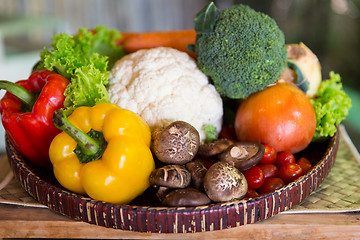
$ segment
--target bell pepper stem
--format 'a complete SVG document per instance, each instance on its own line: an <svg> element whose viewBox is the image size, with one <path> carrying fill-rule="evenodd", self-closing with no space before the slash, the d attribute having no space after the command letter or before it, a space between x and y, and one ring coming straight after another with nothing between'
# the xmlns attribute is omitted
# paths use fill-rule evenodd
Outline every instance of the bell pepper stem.
<svg viewBox="0 0 360 240"><path fill-rule="evenodd" d="M53 118L53 122L56 127L65 132L77 142L82 151L82 153L89 156L96 155L101 147L101 143L94 139L90 136L85 133L71 123L66 116L65 112L59 109L59 110L54 111Z"/></svg>
<svg viewBox="0 0 360 240"><path fill-rule="evenodd" d="M34 104L36 101L36 96L23 87L15 83L8 81L4 80L0 80L0 88L9 92L21 100L25 105L31 109Z"/></svg>

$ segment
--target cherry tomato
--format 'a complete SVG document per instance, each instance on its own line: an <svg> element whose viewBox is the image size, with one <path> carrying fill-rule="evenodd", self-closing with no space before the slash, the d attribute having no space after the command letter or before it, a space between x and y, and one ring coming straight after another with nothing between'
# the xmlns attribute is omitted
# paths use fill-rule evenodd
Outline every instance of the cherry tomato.
<svg viewBox="0 0 360 240"><path fill-rule="evenodd" d="M275 162L277 158L277 154L276 149L267 144L263 144L265 148L265 152L260 162L261 163L265 164L270 163L270 164L275 163Z"/></svg>
<svg viewBox="0 0 360 240"><path fill-rule="evenodd" d="M256 189L260 187L264 182L265 178L262 169L257 166L253 166L253 167L243 172L244 175L247 181L249 187Z"/></svg>
<svg viewBox="0 0 360 240"><path fill-rule="evenodd" d="M222 128L219 134L219 138L224 138L232 140L235 140L236 142L237 139L235 131L234 126L232 126L228 124L224 124L222 127Z"/></svg>
<svg viewBox="0 0 360 240"><path fill-rule="evenodd" d="M277 159L275 163L276 166L280 169L284 164L289 163L296 163L296 160L293 154L289 152L281 152L277 154Z"/></svg>
<svg viewBox="0 0 360 240"><path fill-rule="evenodd" d="M297 163L302 169L302 175L306 174L309 170L313 167L311 163L307 158L303 157L301 157L297 162Z"/></svg>
<svg viewBox="0 0 360 240"><path fill-rule="evenodd" d="M282 187L284 186L284 181L280 178L266 178L262 186L257 190L259 192L257 193L264 194L269 193L281 188Z"/></svg>
<svg viewBox="0 0 360 240"><path fill-rule="evenodd" d="M302 91L297 87L287 83L277 83L251 95L241 102L238 108L234 124L237 136L240 141L254 141L268 144L276 149L277 152L284 151L288 151L292 153L298 152L306 148L310 143L315 132L316 124L316 117L314 109L310 101Z"/></svg>
<svg viewBox="0 0 360 240"><path fill-rule="evenodd" d="M265 179L268 178L278 177L278 168L273 164L262 164L258 165L263 171Z"/></svg>
<svg viewBox="0 0 360 240"><path fill-rule="evenodd" d="M300 166L298 164L294 163L287 163L280 168L279 173L280 178L283 179L283 180L286 184L291 182L295 180L301 176L302 174L302 170Z"/></svg>
<svg viewBox="0 0 360 240"><path fill-rule="evenodd" d="M245 196L243 197L246 198L254 198L259 197L259 193L255 190L249 187L248 186L248 190Z"/></svg>

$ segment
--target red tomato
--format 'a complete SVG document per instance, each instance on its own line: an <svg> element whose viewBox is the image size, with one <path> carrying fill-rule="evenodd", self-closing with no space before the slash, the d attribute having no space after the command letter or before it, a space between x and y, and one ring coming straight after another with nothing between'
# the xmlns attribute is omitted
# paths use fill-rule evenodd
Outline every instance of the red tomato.
<svg viewBox="0 0 360 240"><path fill-rule="evenodd" d="M265 152L261 160L260 159L260 163L266 164L269 163L271 164L275 162L277 157L277 153L275 149L269 145L267 144L263 144L265 148Z"/></svg>
<svg viewBox="0 0 360 240"><path fill-rule="evenodd" d="M239 104L234 124L238 141L252 141L264 143L274 147L277 152L284 151L288 151L292 153L298 152L306 148L310 143L315 132L316 124L316 118L314 109L310 101L303 92L296 87L288 83L278 83L261 91L254 93Z"/></svg>
<svg viewBox="0 0 360 240"><path fill-rule="evenodd" d="M278 177L278 168L273 164L262 164L258 165L263 171L265 179L268 178Z"/></svg>
<svg viewBox="0 0 360 240"><path fill-rule="evenodd" d="M245 196L243 197L246 198L254 198L259 197L259 195L257 191L249 187L248 186L248 190Z"/></svg>
<svg viewBox="0 0 360 240"><path fill-rule="evenodd" d="M278 189L279 189L284 186L284 181L280 178L266 178L262 186L258 189L258 192L261 194L266 194L274 191Z"/></svg>
<svg viewBox="0 0 360 240"><path fill-rule="evenodd" d="M297 163L302 169L302 175L306 174L309 170L313 167L311 163L307 158L303 157L301 157L297 162Z"/></svg>
<svg viewBox="0 0 360 240"><path fill-rule="evenodd" d="M284 164L291 163L296 163L296 160L293 154L289 152L282 152L278 153L276 162L275 163L276 166L280 169Z"/></svg>
<svg viewBox="0 0 360 240"><path fill-rule="evenodd" d="M286 184L291 182L295 180L301 176L302 174L302 170L300 166L298 164L294 163L287 163L280 168L279 173L280 178L283 179L283 180Z"/></svg>
<svg viewBox="0 0 360 240"><path fill-rule="evenodd" d="M222 127L222 128L219 134L219 138L224 138L232 140L237 140L235 132L234 126L228 125L230 124L224 124Z"/></svg>
<svg viewBox="0 0 360 240"><path fill-rule="evenodd" d="M260 187L264 182L265 178L262 169L257 166L254 166L249 169L243 172L244 175L247 181L249 187L256 189Z"/></svg>

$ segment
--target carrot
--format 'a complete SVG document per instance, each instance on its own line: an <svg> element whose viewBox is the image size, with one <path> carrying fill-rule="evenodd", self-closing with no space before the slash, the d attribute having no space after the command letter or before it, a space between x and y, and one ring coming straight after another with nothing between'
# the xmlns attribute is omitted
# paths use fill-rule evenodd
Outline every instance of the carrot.
<svg viewBox="0 0 360 240"><path fill-rule="evenodd" d="M122 39L118 40L118 44L122 44L126 52L131 53L141 49L146 49L158 47L170 47L188 53L191 57L195 57L195 53L191 52L187 49L187 45L191 44L195 44L196 34L195 30L187 30L168 31L146 32L122 32Z"/></svg>

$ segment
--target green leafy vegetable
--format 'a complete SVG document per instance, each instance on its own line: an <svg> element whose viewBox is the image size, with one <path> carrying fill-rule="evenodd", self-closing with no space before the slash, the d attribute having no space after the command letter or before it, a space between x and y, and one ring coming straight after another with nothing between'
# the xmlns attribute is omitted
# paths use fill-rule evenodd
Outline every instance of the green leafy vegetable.
<svg viewBox="0 0 360 240"><path fill-rule="evenodd" d="M194 20L197 24L195 25L195 29L197 33L198 34L205 33L209 33L213 31L217 17L220 12L217 8L213 2L211 2L206 6L195 16Z"/></svg>
<svg viewBox="0 0 360 240"><path fill-rule="evenodd" d="M205 142L208 143L213 141L217 139L218 137L218 133L215 126L211 125L206 125L204 128L205 136L206 134Z"/></svg>
<svg viewBox="0 0 360 240"><path fill-rule="evenodd" d="M64 93L66 97L64 104L65 107L67 107L69 112L71 112L78 106L93 106L100 103L109 103L110 99L106 88L104 84L108 82L108 73L102 72L91 64L90 65L81 67L76 69L74 75L71 79L71 84L69 84Z"/></svg>
<svg viewBox="0 0 360 240"><path fill-rule="evenodd" d="M316 131L313 140L314 142L318 142L333 136L335 134L337 125L341 123L341 121L345 119L348 114L351 107L351 101L350 97L346 94L343 88L340 75L330 71L330 79L322 82L317 93L316 98L310 100L313 106L316 114L316 123L317 121Z"/></svg>
<svg viewBox="0 0 360 240"><path fill-rule="evenodd" d="M121 38L120 32L116 30L112 30L108 29L103 26L97 26L91 31L84 28L79 29L78 33L73 36L64 33L54 34L51 46L53 50L44 49L40 56L41 58L36 70L43 69L54 71L69 79L71 83L68 86L65 92L66 99L64 104L67 114L71 114L72 110L79 106L92 106L99 103L111 102L106 89L108 83L109 70L113 65L115 61L125 55L124 47L116 45L116 41Z"/></svg>

